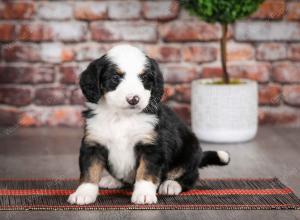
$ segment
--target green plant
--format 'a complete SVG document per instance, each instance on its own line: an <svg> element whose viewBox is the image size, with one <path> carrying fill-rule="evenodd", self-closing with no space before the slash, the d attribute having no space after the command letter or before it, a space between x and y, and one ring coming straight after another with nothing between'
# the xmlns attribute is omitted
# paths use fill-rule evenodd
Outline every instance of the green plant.
<svg viewBox="0 0 300 220"><path fill-rule="evenodd" d="M221 53L221 58L223 73L223 80L226 84L230 83L230 79L227 70L227 50L226 52L227 44L227 40L228 24L233 23L238 19L245 17L256 11L258 7L264 0L180 0L181 4L192 14L205 21L211 23L217 22L221 24L222 28L222 36L220 41Z"/></svg>

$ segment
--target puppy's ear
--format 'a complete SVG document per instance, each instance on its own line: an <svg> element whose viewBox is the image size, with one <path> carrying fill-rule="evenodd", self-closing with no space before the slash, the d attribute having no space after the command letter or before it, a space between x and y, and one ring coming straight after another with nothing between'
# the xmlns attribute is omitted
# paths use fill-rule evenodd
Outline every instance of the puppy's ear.
<svg viewBox="0 0 300 220"><path fill-rule="evenodd" d="M87 100L92 103L97 103L100 98L103 94L101 90L101 76L105 66L105 56L102 56L102 57L90 63L86 69L81 73L80 80L80 86L83 93Z"/></svg>
<svg viewBox="0 0 300 220"><path fill-rule="evenodd" d="M162 73L157 63L154 59L150 58L149 58L151 69L151 70L154 75L154 86L151 92L151 96L156 99L159 100L161 100L162 97L164 92L164 82Z"/></svg>

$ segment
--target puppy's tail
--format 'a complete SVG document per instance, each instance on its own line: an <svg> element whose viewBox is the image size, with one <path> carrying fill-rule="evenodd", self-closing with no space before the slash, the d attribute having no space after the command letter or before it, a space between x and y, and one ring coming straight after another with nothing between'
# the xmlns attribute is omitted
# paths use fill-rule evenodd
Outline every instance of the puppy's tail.
<svg viewBox="0 0 300 220"><path fill-rule="evenodd" d="M200 161L199 168L211 165L219 165L221 166L229 164L230 160L230 156L228 152L224 151L204 151L202 154L201 163Z"/></svg>

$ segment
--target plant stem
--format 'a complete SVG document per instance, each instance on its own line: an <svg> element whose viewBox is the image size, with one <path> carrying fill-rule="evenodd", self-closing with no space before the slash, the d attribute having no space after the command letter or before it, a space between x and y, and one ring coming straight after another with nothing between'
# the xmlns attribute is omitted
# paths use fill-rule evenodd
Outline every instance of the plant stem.
<svg viewBox="0 0 300 220"><path fill-rule="evenodd" d="M225 22L223 25L222 23L222 37L220 42L221 50L221 58L223 73L223 81L225 84L229 84L230 81L228 72L227 71L227 47L226 49L227 43L227 38L228 26Z"/></svg>

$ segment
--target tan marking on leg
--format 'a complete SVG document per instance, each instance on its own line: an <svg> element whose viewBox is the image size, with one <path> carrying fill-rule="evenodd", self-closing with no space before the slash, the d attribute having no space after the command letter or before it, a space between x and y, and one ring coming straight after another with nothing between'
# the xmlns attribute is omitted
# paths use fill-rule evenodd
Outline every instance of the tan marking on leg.
<svg viewBox="0 0 300 220"><path fill-rule="evenodd" d="M175 168L171 170L167 173L167 179L170 180L174 180L182 176L183 175L185 170L181 167L176 167L178 168Z"/></svg>
<svg viewBox="0 0 300 220"><path fill-rule="evenodd" d="M139 168L138 166L136 177L136 181L140 180L144 180L153 182L154 184L158 184L159 182L159 178L155 176L148 173L146 165L146 161L142 158L140 161Z"/></svg>
<svg viewBox="0 0 300 220"><path fill-rule="evenodd" d="M143 159L141 159L140 162L139 166L137 170L136 176L136 180L140 180L144 178L145 170L145 163Z"/></svg>
<svg viewBox="0 0 300 220"><path fill-rule="evenodd" d="M103 163L102 163L98 161L93 161L91 165L88 169L88 173L84 176L81 177L81 182L85 182L98 184L102 176L102 173L104 169Z"/></svg>

